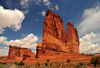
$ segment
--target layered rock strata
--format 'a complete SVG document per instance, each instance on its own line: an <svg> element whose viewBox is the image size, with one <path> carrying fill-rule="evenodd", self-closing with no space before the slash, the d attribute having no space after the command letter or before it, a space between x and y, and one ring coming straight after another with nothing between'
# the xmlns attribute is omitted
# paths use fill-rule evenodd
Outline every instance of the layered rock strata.
<svg viewBox="0 0 100 68"><path fill-rule="evenodd" d="M9 60L10 59L14 60L12 59L16 60L14 59L18 60L16 59L21 60L22 60L34 58L36 57L36 54L31 51L31 48L29 51L27 48L23 48L15 46L11 46L10 44L9 51L7 59Z"/></svg>
<svg viewBox="0 0 100 68"><path fill-rule="evenodd" d="M74 28L74 27L69 21L67 24L67 34L66 34L62 19L58 14L56 14L50 10L49 9L46 13L45 22L44 20L43 27L43 38L42 42L37 45L37 57L40 57L42 55L53 55L53 52L56 56L56 54L63 53L79 54L79 41L78 32L76 28Z"/></svg>

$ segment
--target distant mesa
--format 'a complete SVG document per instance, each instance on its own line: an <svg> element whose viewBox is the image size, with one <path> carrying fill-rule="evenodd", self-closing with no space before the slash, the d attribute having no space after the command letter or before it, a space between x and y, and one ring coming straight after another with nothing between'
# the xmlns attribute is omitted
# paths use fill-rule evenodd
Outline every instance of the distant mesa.
<svg viewBox="0 0 100 68"><path fill-rule="evenodd" d="M7 56L0 56L0 60L7 60Z"/></svg>
<svg viewBox="0 0 100 68"><path fill-rule="evenodd" d="M7 59L8 60L22 61L27 59L31 59L36 57L36 54L31 51L31 48L29 51L28 48L23 48L15 46L11 46L11 44L9 48L9 53ZM10 61L10 62L11 62L12 61Z"/></svg>

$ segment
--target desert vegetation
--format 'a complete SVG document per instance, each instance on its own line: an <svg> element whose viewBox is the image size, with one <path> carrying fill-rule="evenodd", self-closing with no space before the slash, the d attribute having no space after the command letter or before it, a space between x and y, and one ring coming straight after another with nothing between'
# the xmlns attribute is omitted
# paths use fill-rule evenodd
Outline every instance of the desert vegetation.
<svg viewBox="0 0 100 68"><path fill-rule="evenodd" d="M43 63L40 63L38 62L34 64L26 65L19 65L19 63L21 64L25 62L22 62L22 61L16 64L18 65L15 65L15 68L91 68L89 67L94 68L94 67L99 68L100 66L100 59L99 61L100 57L94 57L92 58L91 58L90 62L85 62L77 60L76 62L76 60L72 61L69 59L66 60L66 62L58 62L60 61L50 62L49 58L48 60L47 58L47 62Z"/></svg>
<svg viewBox="0 0 100 68"><path fill-rule="evenodd" d="M4 63L0 62L0 66L3 66L7 64L7 62L2 62Z"/></svg>
<svg viewBox="0 0 100 68"><path fill-rule="evenodd" d="M90 63L95 65L94 66L98 65L96 64L100 65L100 57L93 57L92 59L91 57Z"/></svg>

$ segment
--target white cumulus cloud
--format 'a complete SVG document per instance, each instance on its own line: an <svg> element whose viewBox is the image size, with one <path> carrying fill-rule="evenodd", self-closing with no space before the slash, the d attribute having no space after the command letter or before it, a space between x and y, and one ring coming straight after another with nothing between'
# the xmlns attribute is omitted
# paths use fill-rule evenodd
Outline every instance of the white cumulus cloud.
<svg viewBox="0 0 100 68"><path fill-rule="evenodd" d="M8 55L9 47L0 47L0 56L7 56Z"/></svg>
<svg viewBox="0 0 100 68"><path fill-rule="evenodd" d="M12 40L8 41L6 40L3 42L1 42L5 45L7 45L18 46L28 48L32 48L36 49L36 45L37 45L36 41L38 40L38 37L31 33L32 34L27 35L25 38L21 39Z"/></svg>
<svg viewBox="0 0 100 68"><path fill-rule="evenodd" d="M94 43L90 42L94 39L91 39L96 37L96 33L95 35L92 31L90 34L87 34L81 38L80 39L80 48L79 46L80 53L86 53L91 54L96 53L100 53L100 46L98 42L96 43Z"/></svg>
<svg viewBox="0 0 100 68"><path fill-rule="evenodd" d="M20 30L22 21L23 21L25 16L24 15L22 12L17 9L13 10L8 9L4 9L1 5L0 8L0 34L2 34L5 30L6 27L10 27L8 28L15 30L13 31L17 31Z"/></svg>
<svg viewBox="0 0 100 68"><path fill-rule="evenodd" d="M5 37L1 36L0 39L0 44L1 44L8 39L6 38L8 37Z"/></svg>
<svg viewBox="0 0 100 68"><path fill-rule="evenodd" d="M5 37L1 36L0 39L0 44L7 45L8 45L8 46L3 46L4 47L0 46L0 56L7 56L8 55L9 47L8 47L10 45L15 46L27 48L36 49L37 43L36 42L38 39L38 37L31 33L32 34L30 34L25 37L21 39L19 39L7 41L7 37Z"/></svg>

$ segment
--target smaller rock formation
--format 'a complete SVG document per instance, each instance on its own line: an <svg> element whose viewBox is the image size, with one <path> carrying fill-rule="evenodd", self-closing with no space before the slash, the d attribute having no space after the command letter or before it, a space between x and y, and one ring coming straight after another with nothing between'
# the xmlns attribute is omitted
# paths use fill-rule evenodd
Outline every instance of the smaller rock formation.
<svg viewBox="0 0 100 68"><path fill-rule="evenodd" d="M14 60L12 59L17 60L22 60L20 61L27 59L35 58L36 56L37 55L30 50L32 49L28 50L27 48L23 48L15 46L11 46L11 44L9 48L9 53L7 59L9 60L10 59Z"/></svg>
<svg viewBox="0 0 100 68"><path fill-rule="evenodd" d="M7 56L0 56L0 60L6 60L7 58Z"/></svg>

